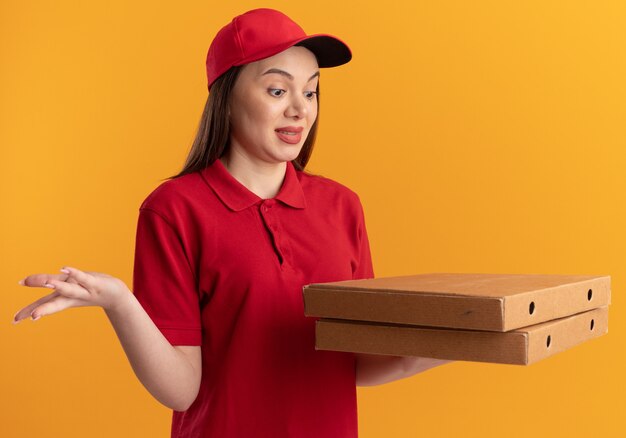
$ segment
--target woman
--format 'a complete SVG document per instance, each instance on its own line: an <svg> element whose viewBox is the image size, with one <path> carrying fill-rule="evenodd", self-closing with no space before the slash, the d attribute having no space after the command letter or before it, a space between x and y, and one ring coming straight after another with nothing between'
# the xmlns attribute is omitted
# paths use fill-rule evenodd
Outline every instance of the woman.
<svg viewBox="0 0 626 438"><path fill-rule="evenodd" d="M114 327L137 377L155 398L173 410L172 437L357 437L356 385L374 385L402 378L446 362L432 359L362 355L314 350L314 319L303 317L302 286L310 283L374 277L363 212L358 196L340 183L303 172L313 148L319 110L319 68L345 64L352 56L346 44L329 35L308 35L283 13L269 9L255 9L232 19L216 36L207 55L209 96L198 135L183 171L154 190L140 206L132 294L122 281L104 274L64 267L62 275L31 274L20 284L50 287L55 291L16 313L15 322L30 316L34 319L74 306L102 306Z"/></svg>

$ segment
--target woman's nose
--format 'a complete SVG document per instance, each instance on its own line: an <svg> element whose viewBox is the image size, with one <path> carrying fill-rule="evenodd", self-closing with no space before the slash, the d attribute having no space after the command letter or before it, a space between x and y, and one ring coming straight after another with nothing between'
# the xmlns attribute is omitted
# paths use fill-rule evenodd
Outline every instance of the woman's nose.
<svg viewBox="0 0 626 438"><path fill-rule="evenodd" d="M286 111L286 117L294 117L300 119L306 117L308 111L304 96L293 96L290 100L290 104Z"/></svg>

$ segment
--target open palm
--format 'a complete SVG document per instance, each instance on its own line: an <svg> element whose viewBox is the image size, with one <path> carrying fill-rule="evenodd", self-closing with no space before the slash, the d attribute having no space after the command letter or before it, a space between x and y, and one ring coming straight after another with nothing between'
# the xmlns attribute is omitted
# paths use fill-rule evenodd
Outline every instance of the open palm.
<svg viewBox="0 0 626 438"><path fill-rule="evenodd" d="M102 306L105 310L114 307L122 295L130 292L125 283L117 278L100 272L86 272L70 267L61 268L62 274L31 274L19 282L22 285L30 287L45 287L55 290L51 293L44 296L23 308L15 314L13 323L16 323L30 316L35 321L43 316L53 314L72 307L95 306Z"/></svg>

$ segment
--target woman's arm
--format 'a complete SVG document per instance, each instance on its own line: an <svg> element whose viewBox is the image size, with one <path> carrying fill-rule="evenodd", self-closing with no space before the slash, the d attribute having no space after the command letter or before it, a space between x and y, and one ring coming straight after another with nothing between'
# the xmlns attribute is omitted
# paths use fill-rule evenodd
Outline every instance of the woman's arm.
<svg viewBox="0 0 626 438"><path fill-rule="evenodd" d="M99 306L103 308L117 335L135 373L143 385L159 402L176 411L184 411L192 404L198 394L201 376L201 350L199 346L172 346L163 335L128 288L121 280L104 274L92 272L88 273L72 268L66 268L67 273L63 275L36 274L27 277L19 283L33 287L46 287L54 289L53 293L38 300L17 312L14 318L14 323L31 316L35 321L39 318L71 307L90 306Z"/></svg>
<svg viewBox="0 0 626 438"><path fill-rule="evenodd" d="M429 358L380 355L375 355L356 353L356 382L357 386L370 386L379 385L408 377L427 370L434 367L448 363L453 361Z"/></svg>
<svg viewBox="0 0 626 438"><path fill-rule="evenodd" d="M132 293L127 293L125 298L121 300L118 305L105 311L118 337L136 375L147 390L160 402L171 409L178 411L186 411L196 398L199 390L201 377L201 348L197 346L172 346L162 334L137 300Z"/></svg>

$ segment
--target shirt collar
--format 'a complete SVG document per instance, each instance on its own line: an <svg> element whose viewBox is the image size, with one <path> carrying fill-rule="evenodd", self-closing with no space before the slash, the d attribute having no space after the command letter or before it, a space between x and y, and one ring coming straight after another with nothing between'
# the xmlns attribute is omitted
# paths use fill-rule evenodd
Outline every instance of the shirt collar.
<svg viewBox="0 0 626 438"><path fill-rule="evenodd" d="M202 177L227 207L234 211L241 211L263 200L232 176L219 159L216 159L212 164L200 171ZM285 177L282 185L278 193L274 198L293 208L305 208L306 204L303 190L297 175L296 170L291 162L287 160Z"/></svg>

